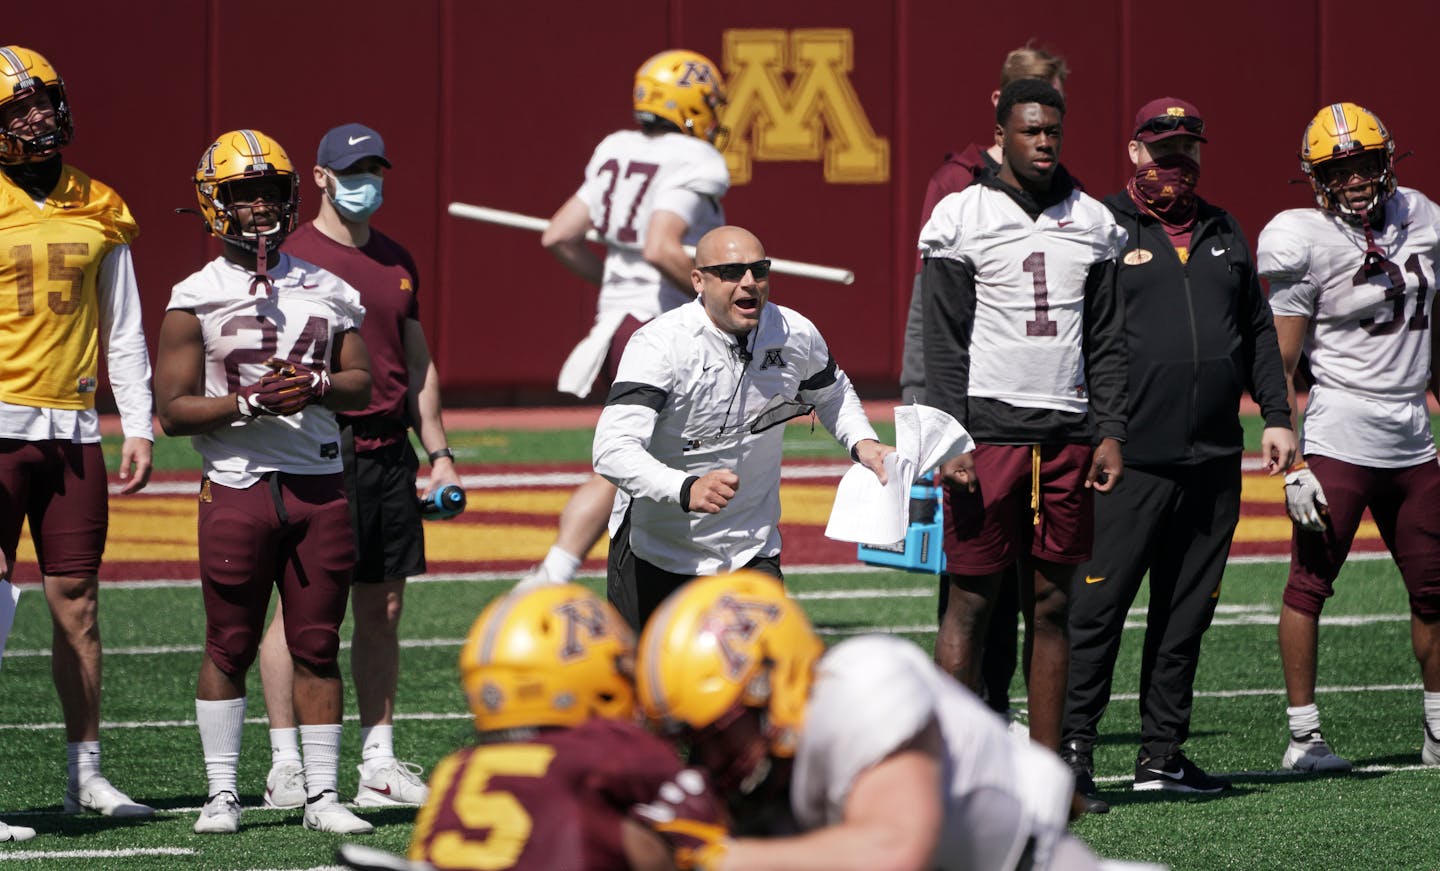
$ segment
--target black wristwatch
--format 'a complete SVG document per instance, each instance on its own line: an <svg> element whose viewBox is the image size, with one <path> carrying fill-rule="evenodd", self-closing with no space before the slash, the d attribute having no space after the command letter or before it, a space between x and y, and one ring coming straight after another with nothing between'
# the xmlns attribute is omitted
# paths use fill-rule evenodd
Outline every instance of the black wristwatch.
<svg viewBox="0 0 1440 871"><path fill-rule="evenodd" d="M446 447L428 453L429 462L433 465L436 460L440 458L449 458L453 461L455 456L450 448Z"/></svg>

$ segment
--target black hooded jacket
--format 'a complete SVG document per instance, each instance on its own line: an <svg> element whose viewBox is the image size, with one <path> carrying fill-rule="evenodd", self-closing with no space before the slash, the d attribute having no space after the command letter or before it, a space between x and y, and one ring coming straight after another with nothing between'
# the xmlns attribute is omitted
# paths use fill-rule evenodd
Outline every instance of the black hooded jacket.
<svg viewBox="0 0 1440 871"><path fill-rule="evenodd" d="M1118 267L1118 293L1123 300L1128 354L1128 440L1125 446L1126 465L1192 465L1243 450L1243 431L1237 415L1242 392L1247 390L1259 405L1267 427L1291 427L1285 381L1270 306L1259 285L1254 259L1236 221L1228 212L1201 200L1190 240L1188 262L1182 264L1160 221L1138 209L1124 190L1103 199L1128 237Z"/></svg>

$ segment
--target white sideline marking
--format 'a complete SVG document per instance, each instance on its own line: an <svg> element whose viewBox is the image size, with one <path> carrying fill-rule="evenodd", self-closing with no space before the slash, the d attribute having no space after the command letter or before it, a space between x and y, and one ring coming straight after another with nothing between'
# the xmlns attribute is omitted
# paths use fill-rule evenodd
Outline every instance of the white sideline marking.
<svg viewBox="0 0 1440 871"><path fill-rule="evenodd" d="M593 475L588 472L508 473L471 474L461 476L461 485L468 490L488 490L530 487L574 487L590 479ZM782 465L781 480L839 479L852 467L851 463ZM150 495L192 495L198 491L199 474L197 470L193 479L151 482L143 492ZM428 486L428 478L422 476L417 481L418 488ZM118 493L118 486L111 491Z"/></svg>
<svg viewBox="0 0 1440 871"><path fill-rule="evenodd" d="M102 850L63 850L53 851L31 850L8 850L0 851L0 861L21 861L45 859L71 859L124 858L142 856L190 856L197 855L198 851L187 848L159 848L133 848ZM9 812L8 816L21 816L17 813Z"/></svg>
<svg viewBox="0 0 1440 871"><path fill-rule="evenodd" d="M1317 686L1316 694L1347 694L1371 692L1412 692L1423 689L1420 683L1326 686ZM1283 697L1286 691L1283 687L1231 690L1196 690L1195 697L1223 699L1249 697ZM186 719L158 721L105 721L100 724L103 729L183 728L194 728L197 722ZM421 722L440 722L468 720L473 716L469 711L457 712L427 712L397 713L393 716L398 720ZM60 730L64 728L63 722L41 723L0 723L0 732L18 730ZM1111 700L1138 700L1138 693L1112 693ZM265 717L247 717L244 722L251 725L261 725L269 723ZM358 715L346 714L345 722L358 722ZM18 816L23 812L10 811L7 815ZM0 857L7 854L0 850Z"/></svg>

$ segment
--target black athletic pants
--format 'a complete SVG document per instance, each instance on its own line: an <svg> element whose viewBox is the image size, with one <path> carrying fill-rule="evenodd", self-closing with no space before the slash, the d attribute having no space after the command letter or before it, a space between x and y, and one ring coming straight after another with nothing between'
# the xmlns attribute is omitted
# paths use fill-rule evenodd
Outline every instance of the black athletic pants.
<svg viewBox="0 0 1440 871"><path fill-rule="evenodd" d="M1071 649L1062 741L1092 747L1111 692L1112 677L1127 613L1148 570L1150 587L1139 690L1141 757L1171 755L1188 737L1195 677L1202 639L1218 604L1221 580L1239 515L1241 489L1240 454L1191 466L1127 467L1115 491L1097 496L1093 558L1079 568L1070 592Z"/></svg>
<svg viewBox="0 0 1440 871"><path fill-rule="evenodd" d="M691 575L668 572L636 556L630 545L631 511L627 510L624 519L611 540L607 569L607 597L610 602L628 622L638 636L649 617L672 592L693 578ZM780 555L769 557L755 557L744 568L756 570L783 580L780 568Z"/></svg>

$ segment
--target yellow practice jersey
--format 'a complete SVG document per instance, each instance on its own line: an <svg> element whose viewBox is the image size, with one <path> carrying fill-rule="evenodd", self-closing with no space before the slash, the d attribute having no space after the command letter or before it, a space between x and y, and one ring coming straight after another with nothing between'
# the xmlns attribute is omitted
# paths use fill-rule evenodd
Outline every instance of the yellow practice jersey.
<svg viewBox="0 0 1440 871"><path fill-rule="evenodd" d="M28 194L0 172L0 401L19 405L66 409L94 408L99 350L97 286L101 263L115 246L132 242L139 229L120 195L77 169L65 166L55 190L40 208Z"/></svg>

